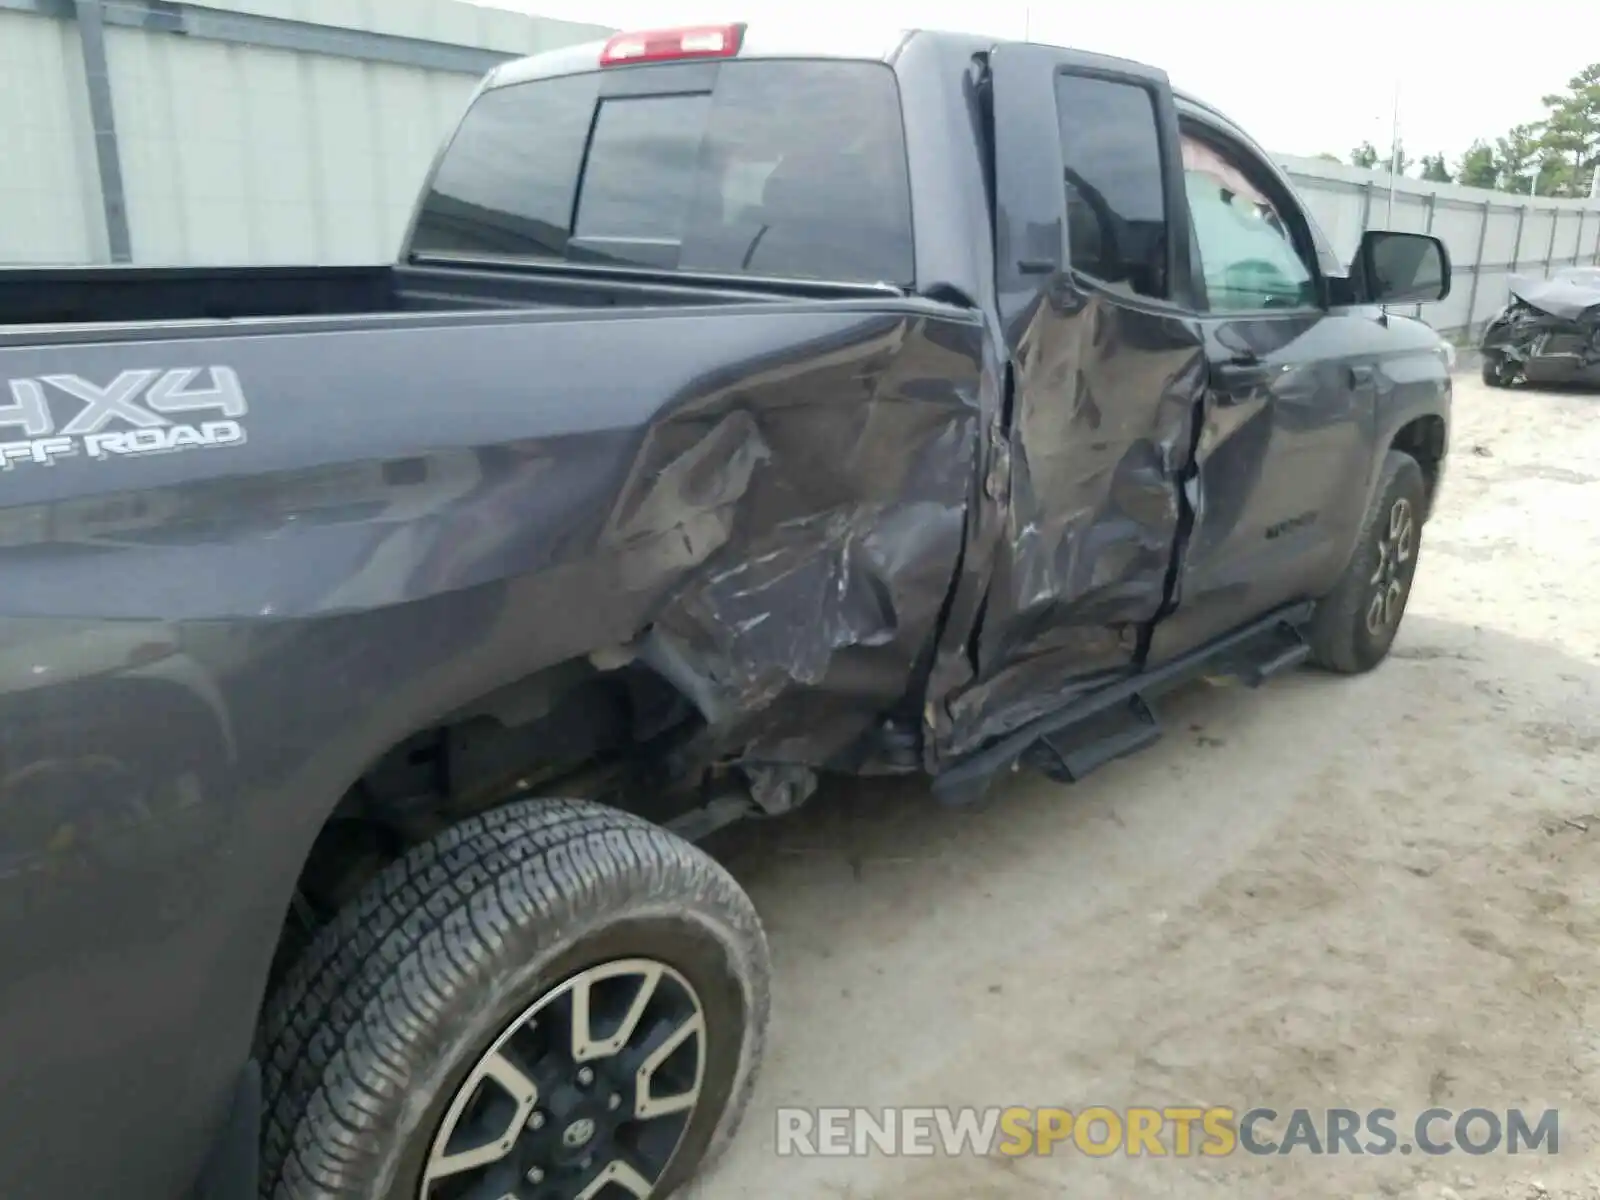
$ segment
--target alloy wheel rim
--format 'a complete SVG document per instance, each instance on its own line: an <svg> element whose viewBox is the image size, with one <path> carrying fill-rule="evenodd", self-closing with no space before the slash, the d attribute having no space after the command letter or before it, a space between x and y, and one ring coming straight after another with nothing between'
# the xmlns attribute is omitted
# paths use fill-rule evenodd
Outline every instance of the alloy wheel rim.
<svg viewBox="0 0 1600 1200"><path fill-rule="evenodd" d="M451 1099L430 1146L419 1188L419 1200L649 1200L697 1109L705 1074L707 1029L703 1007L692 985L672 967L654 960L637 958L610 962L583 970L549 991L515 1018L476 1062Z"/></svg>
<svg viewBox="0 0 1600 1200"><path fill-rule="evenodd" d="M1365 623L1369 633L1378 636L1396 627L1403 609L1409 581L1409 568L1416 551L1416 522L1410 501L1403 497L1396 500L1390 510L1384 533L1378 544L1379 553L1377 567L1370 581L1371 589Z"/></svg>

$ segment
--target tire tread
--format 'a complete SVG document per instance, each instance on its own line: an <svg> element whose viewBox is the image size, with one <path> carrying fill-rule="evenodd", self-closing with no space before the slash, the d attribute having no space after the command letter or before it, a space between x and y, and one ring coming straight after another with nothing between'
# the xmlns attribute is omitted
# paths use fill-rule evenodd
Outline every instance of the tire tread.
<svg viewBox="0 0 1600 1200"><path fill-rule="evenodd" d="M1376 657L1366 653L1360 643L1367 597L1367 574L1365 568L1376 541L1376 529L1401 487L1412 491L1419 522L1417 547L1420 551L1422 500L1427 486L1420 464L1405 452L1393 449L1386 453L1378 483L1357 536L1351 560L1333 591L1319 602L1309 630L1312 664L1330 672L1355 675L1371 669L1387 655L1387 644Z"/></svg>
<svg viewBox="0 0 1600 1200"><path fill-rule="evenodd" d="M382 1148L383 1118L411 1087L408 1047L426 1036L453 996L493 969L497 954L516 930L537 926L570 933L602 913L632 904L670 903L711 917L730 930L751 964L753 1043L740 1089L730 1099L718 1140L726 1142L753 1085L768 1008L765 937L750 901L728 873L699 849L643 819L592 802L541 799L518 802L462 821L390 865L316 935L268 1004L262 1020L263 1108L261 1191L263 1198L361 1196L360 1181L370 1178Z"/></svg>

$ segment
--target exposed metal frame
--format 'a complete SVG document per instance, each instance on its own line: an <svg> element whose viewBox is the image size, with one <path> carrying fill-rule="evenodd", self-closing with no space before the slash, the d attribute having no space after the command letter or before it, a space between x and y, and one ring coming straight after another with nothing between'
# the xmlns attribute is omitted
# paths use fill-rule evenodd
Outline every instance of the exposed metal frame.
<svg viewBox="0 0 1600 1200"><path fill-rule="evenodd" d="M0 10L75 22L83 61L86 99L91 121L100 186L101 206L109 256L114 263L133 262L133 249L104 33L106 26L138 29L199 39L479 76L520 55L477 47L251 14L234 13L168 0L0 0Z"/></svg>

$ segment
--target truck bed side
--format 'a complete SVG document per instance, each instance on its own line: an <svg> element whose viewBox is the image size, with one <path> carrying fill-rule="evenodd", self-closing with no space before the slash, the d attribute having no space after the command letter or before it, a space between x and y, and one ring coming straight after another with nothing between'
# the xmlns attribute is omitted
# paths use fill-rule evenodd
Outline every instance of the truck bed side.
<svg viewBox="0 0 1600 1200"><path fill-rule="evenodd" d="M79 1152L75 1130L133 1108L174 1113L159 1137L126 1147L121 1179L167 1180L176 1196L209 1131L184 1122L220 1108L246 1047L279 922L306 852L331 805L396 740L466 703L547 665L609 647L626 656L645 627L714 722L742 713L748 752L821 765L846 758L903 695L925 657L957 566L973 473L981 328L967 311L926 302L856 300L641 311L466 314L417 328L220 325L210 336L0 348L6 470L0 520L0 744L9 772L0 784L0 949L12 1050L0 1071L0 1120L60 1134L0 1155L0 1176L54 1179ZM60 1067L100 1028L96 1087L86 1091ZM76 965L64 976L41 957L70 944ZM157 945L147 969L125 970L127 949ZM97 1010L114 992L120 1017L108 1027ZM89 1194L115 1192L111 1179L83 1178Z"/></svg>

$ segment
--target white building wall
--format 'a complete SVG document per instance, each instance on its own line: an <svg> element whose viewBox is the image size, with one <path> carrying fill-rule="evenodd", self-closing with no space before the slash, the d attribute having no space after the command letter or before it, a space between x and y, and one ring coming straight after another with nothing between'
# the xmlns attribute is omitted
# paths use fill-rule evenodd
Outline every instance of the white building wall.
<svg viewBox="0 0 1600 1200"><path fill-rule="evenodd" d="M222 37L187 36L159 27L171 6L156 6L129 22L145 0L118 0L105 8L104 45L133 261L140 264L355 263L392 259L428 165L468 99L482 72L373 60L373 35L410 41L384 44L383 56L442 46L511 57L603 37L606 27L550 21L454 0L189 0L176 6L205 14ZM112 254L90 115L84 52L68 0L0 0L0 264L109 262ZM1479 325L1505 302L1511 264L1524 271L1600 257L1600 204L1534 199L1406 179L1397 182L1391 216L1388 177L1321 160L1280 159L1340 255L1348 260L1365 226L1431 232L1446 240L1458 271L1451 297L1422 314L1444 330ZM304 23L333 46L314 52L261 45L259 18Z"/></svg>
<svg viewBox="0 0 1600 1200"><path fill-rule="evenodd" d="M393 257L413 200L436 149L459 115L477 81L468 75L215 42L193 42L144 31L108 29L107 42L135 258L139 263L240 263L371 262Z"/></svg>
<svg viewBox="0 0 1600 1200"><path fill-rule="evenodd" d="M393 258L427 167L475 88L480 74L216 40L107 22L104 38L133 261L140 265L375 262ZM0 5L0 163L0 263L79 263L107 261L110 255L77 27L36 0L37 13ZM606 36L607 27L545 20L452 0L188 0L188 7L466 47L512 57Z"/></svg>
<svg viewBox="0 0 1600 1200"><path fill-rule="evenodd" d="M83 65L76 35L67 22L0 9L0 264L94 261L105 256L106 250L92 142L81 132L89 128L84 100Z"/></svg>

